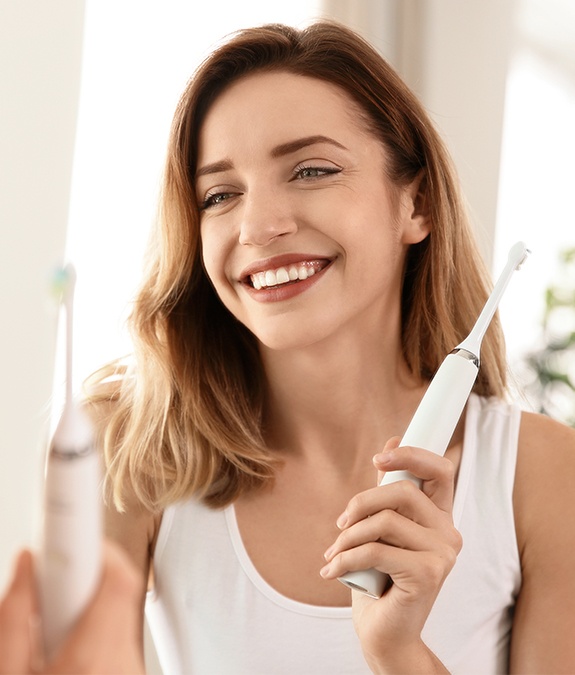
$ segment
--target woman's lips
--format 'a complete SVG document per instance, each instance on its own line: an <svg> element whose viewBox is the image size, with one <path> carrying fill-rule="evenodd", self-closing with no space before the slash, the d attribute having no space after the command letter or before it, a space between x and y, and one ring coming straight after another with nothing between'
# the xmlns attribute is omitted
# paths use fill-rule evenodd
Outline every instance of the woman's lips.
<svg viewBox="0 0 575 675"><path fill-rule="evenodd" d="M302 292L316 281L314 277L324 271L331 263L333 259L321 257L316 258L292 255L288 256L282 256L250 265L245 271L242 277L242 282L253 298L264 301L276 301L290 298Z"/></svg>
<svg viewBox="0 0 575 675"><path fill-rule="evenodd" d="M263 288L268 288L305 280L323 269L329 264L329 260L321 259L323 260L304 261L259 272L250 275L249 278L254 289L259 290Z"/></svg>

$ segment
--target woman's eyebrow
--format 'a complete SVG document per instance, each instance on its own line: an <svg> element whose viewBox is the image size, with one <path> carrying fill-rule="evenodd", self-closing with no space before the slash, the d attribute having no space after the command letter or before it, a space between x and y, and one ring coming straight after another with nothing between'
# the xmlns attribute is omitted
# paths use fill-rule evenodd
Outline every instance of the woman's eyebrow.
<svg viewBox="0 0 575 675"><path fill-rule="evenodd" d="M322 143L327 143L344 150L347 150L347 148L334 139L323 135L312 135L284 143L274 147L270 154L272 158L280 157L294 152L307 146Z"/></svg>
<svg viewBox="0 0 575 675"><path fill-rule="evenodd" d="M218 173L226 171L233 168L233 165L231 161L227 159L219 161L204 166L198 169L195 174L196 179L201 176L209 174Z"/></svg>
<svg viewBox="0 0 575 675"><path fill-rule="evenodd" d="M308 146L323 143L330 144L340 149L347 150L346 147L334 139L323 135L313 135L296 139L276 146L271 150L270 155L273 158L278 158L290 154ZM196 171L195 178L210 174L219 173L232 169L233 165L230 159L226 159L208 164L200 168Z"/></svg>

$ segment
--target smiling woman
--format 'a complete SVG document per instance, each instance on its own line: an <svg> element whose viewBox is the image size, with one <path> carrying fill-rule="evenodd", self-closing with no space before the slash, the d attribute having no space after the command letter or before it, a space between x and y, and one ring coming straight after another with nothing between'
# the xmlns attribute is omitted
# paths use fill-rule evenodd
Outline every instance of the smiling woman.
<svg viewBox="0 0 575 675"><path fill-rule="evenodd" d="M575 661L575 645L563 629L575 612L575 532L571 480L575 467L573 431L538 416L524 414L506 399L504 345L496 320L484 338L480 376L443 458L418 447L397 447L442 358L467 335L487 297L487 278L480 264L447 152L419 102L378 53L351 30L321 21L301 30L277 24L240 31L209 55L185 89L172 126L158 225L151 243L145 277L131 316L134 359L106 367L91 383L91 406L104 446L110 499L106 527L138 567L142 605L153 565L153 585L145 606L165 673L430 673L566 672ZM357 595L335 580L346 573L371 568L389 575L393 582L379 600ZM421 481L421 491L409 480L378 487L378 472L407 470Z"/></svg>
<svg viewBox="0 0 575 675"><path fill-rule="evenodd" d="M550 480L554 464L572 465L569 432L504 402L505 352L497 324L486 334L480 376L444 459L417 448L398 448L389 438L403 433L441 359L468 333L486 297L486 284L447 153L419 103L381 57L352 32L333 24L319 22L302 31L275 25L239 32L206 59L184 93L174 120L159 224L148 270L132 319L137 358L128 370L111 369L120 380L99 383L92 392L105 430L109 481L119 513L109 509L109 532L125 546L146 577L153 559L156 590L146 609L167 672L269 672L271 663L285 663L288 672L490 672L534 669L559 671L574 658L571 645L557 637L537 642L542 620L558 628L575 604L570 568L575 536L553 517L556 509L569 513L568 485L555 482L556 505L549 505L541 475ZM381 599L350 598L348 589L333 580L347 572L370 567L389 574L394 583ZM380 472L405 468L423 480L422 492L405 483L378 488L371 456L385 448L373 461ZM561 612L546 613L547 600L558 592L548 572L562 575ZM225 648L212 650L205 634L227 640ZM497 480L496 497L484 491ZM547 446L545 464L537 448Z"/></svg>
<svg viewBox="0 0 575 675"><path fill-rule="evenodd" d="M342 332L370 334L370 327L386 321L399 327L401 277L408 245L421 242L429 232L428 214L418 211L411 196L417 196L419 181L400 187L384 177L390 173L380 140L371 133L356 102L336 85L300 75L282 71L243 77L219 95L206 115L198 139L198 166L196 189L202 204L201 229L203 260L209 278L225 307L255 335L263 347L275 348L325 346L324 340L331 334ZM396 360L398 345L390 342L390 358ZM213 205L209 200L222 195L227 199ZM248 122L258 116L257 131Z"/></svg>
<svg viewBox="0 0 575 675"><path fill-rule="evenodd" d="M561 671L575 656L558 627L575 607L571 570L575 535L554 518L555 509L574 516L567 483L554 476L555 506L545 506L554 463L573 466L571 432L506 403L504 346L496 321L485 337L480 376L444 459L419 448L397 448L393 437L403 433L442 358L469 332L487 296L487 286L447 153L418 101L379 55L351 31L330 23L316 23L302 31L278 25L240 31L205 60L184 93L174 119L157 232L150 251L149 268L131 319L136 352L130 366L114 366L94 385L92 398L105 438L108 478L115 504L108 512L109 532L122 543L142 571L142 587L153 562L156 588L146 607L160 657L167 672L267 673L285 663L286 672L504 672L508 669ZM379 601L354 596L335 578L370 566L390 575L394 583ZM422 480L422 492L406 481L376 488L376 471L408 470ZM557 627L537 643L542 620ZM563 577L560 601L548 571ZM545 611L552 596L565 611Z"/></svg>

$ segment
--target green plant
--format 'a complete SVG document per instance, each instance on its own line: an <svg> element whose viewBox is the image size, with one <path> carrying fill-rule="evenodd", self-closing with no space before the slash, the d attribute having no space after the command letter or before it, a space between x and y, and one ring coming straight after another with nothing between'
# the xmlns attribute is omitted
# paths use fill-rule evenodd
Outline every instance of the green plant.
<svg viewBox="0 0 575 675"><path fill-rule="evenodd" d="M545 308L542 323L542 347L529 353L525 358L526 376L525 389L528 396L541 412L575 427L575 247L560 253L558 274L559 282L548 287L545 294Z"/></svg>

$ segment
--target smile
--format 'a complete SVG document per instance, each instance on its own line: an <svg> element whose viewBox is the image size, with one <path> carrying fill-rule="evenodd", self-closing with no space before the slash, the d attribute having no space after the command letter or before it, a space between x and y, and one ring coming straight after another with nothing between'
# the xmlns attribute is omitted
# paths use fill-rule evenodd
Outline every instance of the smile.
<svg viewBox="0 0 575 675"><path fill-rule="evenodd" d="M254 289L259 290L263 288L268 288L305 280L312 276L326 267L330 262L326 260L316 260L312 261L307 261L258 272L250 275L249 278Z"/></svg>

